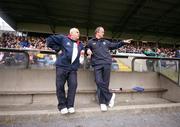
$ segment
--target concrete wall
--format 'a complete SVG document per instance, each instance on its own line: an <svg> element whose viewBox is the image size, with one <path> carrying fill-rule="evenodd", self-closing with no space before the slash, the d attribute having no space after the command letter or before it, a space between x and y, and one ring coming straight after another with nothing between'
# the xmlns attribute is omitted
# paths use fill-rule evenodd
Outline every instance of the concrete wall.
<svg viewBox="0 0 180 127"><path fill-rule="evenodd" d="M160 84L162 88L168 89L168 91L163 94L163 98L167 99L168 100L176 102L180 102L180 86L179 86L176 84L172 82L168 79L163 76L160 76Z"/></svg>
<svg viewBox="0 0 180 127"><path fill-rule="evenodd" d="M0 91L54 91L55 89L55 70L47 69L1 69L0 72ZM160 88L159 84L159 80L157 74L152 72L147 73L130 72L112 72L111 75L110 88L116 89L121 88L126 89L130 89L135 86L141 86L145 88ZM83 70L79 70L78 75L78 90L95 90L96 88L96 84L95 86L93 71Z"/></svg>
<svg viewBox="0 0 180 127"><path fill-rule="evenodd" d="M35 104L57 104L57 101L55 93L55 70L49 69L0 69L0 105L10 105ZM173 101L180 102L180 87L179 87L167 79L154 72L111 72L110 88L115 89L120 89L118 88L127 89L131 89L135 86L140 86L146 89L164 88L169 90L163 94L163 98ZM95 86L93 71L85 70L78 70L78 91L85 90L96 90L96 84ZM120 93L120 97L118 94L117 99L119 101L123 101L132 99L148 97L157 98L162 97L162 93L152 92L146 92L142 94L134 93ZM96 101L96 97L94 93L80 93L82 94L77 94L76 99L76 103L83 103L88 104L92 103ZM17 93L20 92L20 94Z"/></svg>

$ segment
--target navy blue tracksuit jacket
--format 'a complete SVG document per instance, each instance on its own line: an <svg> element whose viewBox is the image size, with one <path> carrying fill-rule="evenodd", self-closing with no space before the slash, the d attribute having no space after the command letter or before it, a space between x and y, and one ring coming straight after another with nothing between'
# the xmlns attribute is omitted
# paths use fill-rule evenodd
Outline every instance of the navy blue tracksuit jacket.
<svg viewBox="0 0 180 127"><path fill-rule="evenodd" d="M78 46L78 54L76 59L71 65L71 61L73 49L73 43L77 43L75 41L71 40L68 36L60 35L55 35L51 36L46 39L47 45L49 47L54 50L58 52L60 50L62 50L62 53L60 55L59 54L56 62L56 66L59 67L70 70L77 70L80 64L79 62L80 52L80 51L84 49L83 44L81 42L77 42L79 43Z"/></svg>
<svg viewBox="0 0 180 127"><path fill-rule="evenodd" d="M87 46L85 47L91 49L92 53L93 52L91 60L92 67L93 66L105 64L110 64L112 63L112 59L110 54L109 51L110 50L117 49L124 45L124 43L123 42L111 43L110 41L103 39L98 39L94 38L90 40L89 39Z"/></svg>

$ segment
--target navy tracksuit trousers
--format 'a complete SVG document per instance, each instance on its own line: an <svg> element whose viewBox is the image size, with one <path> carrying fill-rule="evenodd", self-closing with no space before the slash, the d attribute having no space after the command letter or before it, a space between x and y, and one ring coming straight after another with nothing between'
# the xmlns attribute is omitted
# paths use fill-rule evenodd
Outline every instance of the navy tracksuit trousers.
<svg viewBox="0 0 180 127"><path fill-rule="evenodd" d="M100 65L94 66L94 70L95 80L99 93L98 98L99 96L99 103L102 104L108 104L112 96L112 94L109 90L110 75L111 69L111 65L107 64L103 65Z"/></svg>
<svg viewBox="0 0 180 127"><path fill-rule="evenodd" d="M58 102L58 109L60 110L67 107L67 108L74 107L75 96L76 92L77 84L77 71L72 71L66 70L62 68L58 67L56 67L56 91ZM67 95L66 97L65 90L65 84L67 80L68 90Z"/></svg>

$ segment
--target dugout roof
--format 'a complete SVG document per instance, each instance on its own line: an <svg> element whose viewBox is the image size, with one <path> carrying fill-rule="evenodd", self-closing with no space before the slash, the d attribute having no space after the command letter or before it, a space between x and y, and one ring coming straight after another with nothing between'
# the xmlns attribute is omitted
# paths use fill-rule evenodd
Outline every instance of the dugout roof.
<svg viewBox="0 0 180 127"><path fill-rule="evenodd" d="M148 39L155 41L160 41L162 40L178 42L180 41L180 0L0 0L0 14L11 26L17 30L25 31L27 30L34 31L41 29L41 26L37 24L44 24L44 27L50 27L48 32L57 33L58 31L58 27L77 27L85 30L82 32L86 35L91 36L91 31L95 29L99 25L103 26L109 33L108 35L114 38L134 38L138 40L144 40ZM26 29L30 23L30 29ZM32 27L36 25L36 29ZM47 32L45 28L43 32Z"/></svg>

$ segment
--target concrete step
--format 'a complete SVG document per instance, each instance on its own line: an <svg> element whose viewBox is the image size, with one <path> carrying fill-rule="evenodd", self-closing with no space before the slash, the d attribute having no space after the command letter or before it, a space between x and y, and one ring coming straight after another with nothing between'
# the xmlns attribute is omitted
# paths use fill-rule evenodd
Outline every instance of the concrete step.
<svg viewBox="0 0 180 127"><path fill-rule="evenodd" d="M136 105L140 105L157 104L163 104L174 103L172 102L171 102L165 99L159 98L153 98L149 97L147 98L141 98L133 100L134 99L127 100L119 99L119 101L116 97L115 102L115 106L123 106ZM0 105L0 111L19 111L23 110L21 111L30 110L38 110L36 109L42 110L55 109L57 108L56 104L47 105L39 104L30 104L28 105ZM88 104L90 103L87 103L75 101L75 106L77 109L86 108L91 107L89 108L99 107L98 103L97 101L93 101L95 102Z"/></svg>
<svg viewBox="0 0 180 127"><path fill-rule="evenodd" d="M151 126L158 127L179 127L180 123L180 103L167 103L165 104L152 104L136 105L132 105L116 106L110 109L106 112L101 112L98 106L92 107L90 106L85 108L81 107L82 108L76 108L76 113L74 114L61 115L55 107L51 106L41 107L33 105L31 108L26 106L14 107L9 107L0 108L0 126L5 127L10 127L14 126L21 127L25 127L23 126L29 127L33 126L40 127L50 127L48 126L55 127L59 126L68 127L92 127L97 126L101 127L108 126L112 126L116 127L123 126L128 127L132 126L137 127Z"/></svg>
<svg viewBox="0 0 180 127"><path fill-rule="evenodd" d="M0 105L17 105L36 104L41 104L48 105L57 104L57 101L55 91L1 91L0 94L0 101L1 101ZM138 92L131 89L112 89L109 91L116 93L116 98L117 102L130 101L148 97L155 98L161 98L163 93L167 91L167 89L155 88L153 89L144 89L144 91L142 92ZM77 103L86 104L96 103L97 99L96 92L95 90L78 90L76 96L76 101Z"/></svg>
<svg viewBox="0 0 180 127"><path fill-rule="evenodd" d="M20 94L24 95L37 94L55 94L55 90L51 91L19 91L15 90L17 91L0 91L0 95L15 95ZM132 89L124 89L121 88L117 89L110 89L111 92L118 93L138 93L138 92ZM167 90L168 89L160 88L145 88L144 91L140 92L142 93L147 92L166 92ZM97 91L93 90L77 90L77 92L75 93L79 94L83 93L82 94L94 93Z"/></svg>
<svg viewBox="0 0 180 127"><path fill-rule="evenodd" d="M108 112L101 112L98 104L96 100L92 101L92 103L85 103L86 95L83 100L76 100L75 107L77 113L73 114L61 115L57 108L56 104L49 105L37 104L37 103L22 105L0 105L0 127L10 127L14 126L19 127L30 127L34 126L39 127L50 127L48 126L55 127L59 126L68 127L92 127L96 126L100 127L109 126L117 127L121 126L128 127L132 126L137 127L151 126L158 127L168 127L170 126L175 127L179 127L180 123L180 103L174 103L165 99L161 98L145 96L136 98L131 98L127 99L123 98L121 94L116 98L115 105L113 108L108 108ZM166 123L165 125L161 123ZM85 92L88 97L87 93Z"/></svg>

